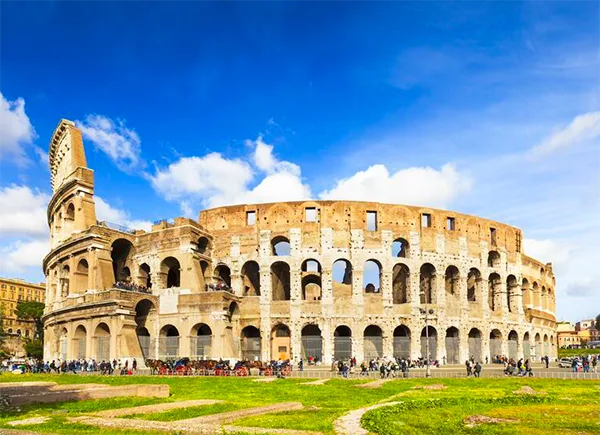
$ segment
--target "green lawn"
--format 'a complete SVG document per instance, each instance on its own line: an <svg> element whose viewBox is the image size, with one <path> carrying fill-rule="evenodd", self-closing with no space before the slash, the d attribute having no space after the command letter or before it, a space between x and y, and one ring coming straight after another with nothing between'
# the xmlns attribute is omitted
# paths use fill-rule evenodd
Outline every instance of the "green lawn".
<svg viewBox="0 0 600 435"><path fill-rule="evenodd" d="M403 401L401 406L381 408L366 414L363 419L370 429L382 435L409 434L518 434L531 435L557 433L564 435L600 435L600 382L580 380L525 379L470 379L400 380L387 383L378 389L355 389L354 385L365 381L332 380L321 386L301 386L305 379L289 379L268 383L256 383L246 378L184 377L110 377L67 375L1 375L0 381L55 381L61 383L102 383L116 385L135 383L165 383L171 386L171 396L167 399L123 398L31 406L9 415L0 415L0 428L6 427L7 421L38 416L50 416L51 421L42 425L31 425L21 428L58 434L86 435L100 433L99 428L67 422L67 417L81 415L101 410L191 399L220 399L226 401L221 404L167 411L160 413L131 416L136 419L171 421L266 404L291 401L303 403L308 409L245 418L234 423L242 426L314 430L333 435L333 421L350 410L386 401ZM467 429L463 423L463 418L477 414L493 417L517 419L520 423L490 424ZM512 392L528 385L547 394L531 396L517 396ZM129 434L136 435L151 432L101 429L103 435ZM440 390L411 389L415 386L442 383L448 388Z"/></svg>
<svg viewBox="0 0 600 435"><path fill-rule="evenodd" d="M578 356L585 355L596 355L600 354L600 349L558 349L558 358L562 358Z"/></svg>

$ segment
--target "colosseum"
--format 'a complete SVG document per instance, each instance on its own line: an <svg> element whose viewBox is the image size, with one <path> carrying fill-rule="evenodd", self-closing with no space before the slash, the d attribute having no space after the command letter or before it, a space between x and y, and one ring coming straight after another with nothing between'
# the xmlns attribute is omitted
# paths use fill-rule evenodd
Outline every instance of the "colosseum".
<svg viewBox="0 0 600 435"><path fill-rule="evenodd" d="M43 263L47 284L44 357L48 360L60 358L131 359L242 359L257 360L314 358L328 365L333 360L355 357L359 360L381 356L420 357L430 352L431 357L450 364L463 362L471 356L482 361L495 355L538 359L545 354L555 358L555 280L551 264L543 264L522 252L522 231L509 225L451 211L403 205L345 201L312 201L228 206L201 211L197 220L185 218L155 222L150 232L129 229L97 220L94 199L94 172L87 167L82 135L72 121L61 120L51 139L49 157L53 195L46 211L51 232L51 248Z"/></svg>

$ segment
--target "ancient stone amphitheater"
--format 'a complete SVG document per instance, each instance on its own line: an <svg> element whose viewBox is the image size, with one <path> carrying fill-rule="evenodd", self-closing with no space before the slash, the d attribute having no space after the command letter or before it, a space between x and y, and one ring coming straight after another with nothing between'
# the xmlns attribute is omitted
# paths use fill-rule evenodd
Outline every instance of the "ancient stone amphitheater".
<svg viewBox="0 0 600 435"><path fill-rule="evenodd" d="M418 207L367 202L317 201L230 206L201 211L197 220L181 218L156 222L150 232L131 230L96 220L94 197L94 173L87 167L81 133L71 121L61 120L50 143L50 164L53 192L47 214L51 232L51 250L43 261L47 282L45 325L45 358L144 359L204 358L295 359L313 357L326 364L334 360L355 356L359 360L381 356L422 357L429 347L431 357L450 364L463 362L470 356L482 361L493 356L528 357L555 356L555 282L551 264L543 264L522 252L522 231L508 225L455 212Z"/></svg>

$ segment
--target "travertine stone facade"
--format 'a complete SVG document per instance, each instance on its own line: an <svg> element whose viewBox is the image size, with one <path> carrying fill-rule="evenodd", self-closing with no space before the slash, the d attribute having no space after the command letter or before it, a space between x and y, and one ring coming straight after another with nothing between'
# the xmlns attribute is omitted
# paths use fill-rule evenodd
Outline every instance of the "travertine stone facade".
<svg viewBox="0 0 600 435"><path fill-rule="evenodd" d="M367 202L313 201L223 207L200 212L198 221L182 218L156 223L150 232L130 231L95 221L93 172L86 167L81 135L71 122L62 120L51 141L50 162L54 193L47 212L52 235L52 249L43 262L47 278L46 358L173 358L178 357L276 359L314 356L325 363L355 355L358 360L380 356L425 356L427 341L431 357L457 364L472 356L480 360L497 355L538 358L543 355L555 356L555 282L551 264L542 264L522 253L522 231L504 224L445 210ZM148 293L113 288L116 280L152 288Z"/></svg>

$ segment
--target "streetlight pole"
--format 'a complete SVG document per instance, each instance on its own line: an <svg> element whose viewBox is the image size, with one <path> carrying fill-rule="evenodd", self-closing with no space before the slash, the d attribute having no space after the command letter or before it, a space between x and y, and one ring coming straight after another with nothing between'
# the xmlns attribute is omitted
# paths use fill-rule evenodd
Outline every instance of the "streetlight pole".
<svg viewBox="0 0 600 435"><path fill-rule="evenodd" d="M430 354L429 331L429 327L428 322L429 318L428 315L434 313L433 309L426 310L421 308L419 308L421 314L425 316L425 322L426 328L425 326L426 340L426 378L431 378L430 363ZM421 293L422 297L425 293Z"/></svg>

